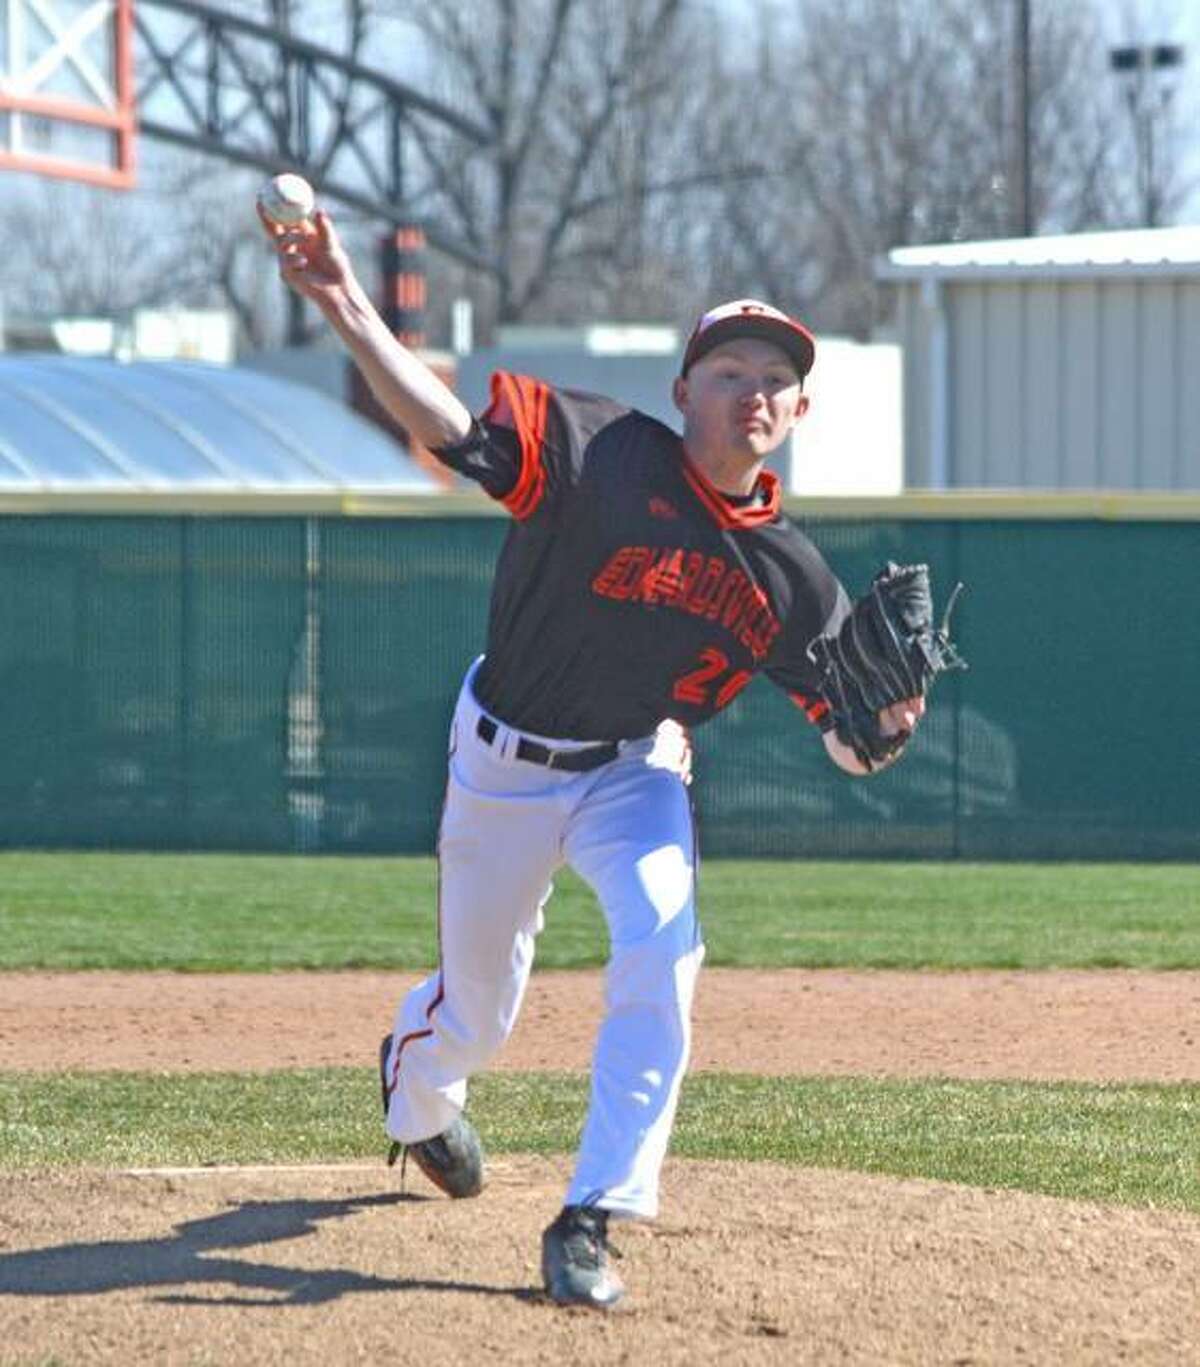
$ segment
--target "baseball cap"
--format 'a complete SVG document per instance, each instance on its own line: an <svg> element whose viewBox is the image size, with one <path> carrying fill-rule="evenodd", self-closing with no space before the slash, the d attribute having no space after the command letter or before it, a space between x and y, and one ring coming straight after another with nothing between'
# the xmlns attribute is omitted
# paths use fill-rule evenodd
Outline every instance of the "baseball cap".
<svg viewBox="0 0 1200 1367"><path fill-rule="evenodd" d="M680 374L685 376L691 366L718 345L739 337L753 337L768 341L781 348L794 363L801 379L805 377L812 366L815 354L815 340L804 324L764 302L748 298L731 301L711 309L698 320L684 350Z"/></svg>

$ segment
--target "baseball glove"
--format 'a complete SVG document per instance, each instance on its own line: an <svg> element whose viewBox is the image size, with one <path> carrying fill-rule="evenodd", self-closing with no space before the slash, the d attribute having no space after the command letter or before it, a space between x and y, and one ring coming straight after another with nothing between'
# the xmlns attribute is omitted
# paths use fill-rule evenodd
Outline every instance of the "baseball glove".
<svg viewBox="0 0 1200 1367"><path fill-rule="evenodd" d="M889 561L872 581L869 591L860 598L835 634L814 638L807 652L821 672L821 693L828 702L838 738L852 749L869 772L889 760L908 742L909 731L884 736L879 725L879 712L894 703L927 694L939 673L968 667L949 639L949 619L962 586L959 582L950 598L940 627L933 627L933 606L928 565L901 566Z"/></svg>

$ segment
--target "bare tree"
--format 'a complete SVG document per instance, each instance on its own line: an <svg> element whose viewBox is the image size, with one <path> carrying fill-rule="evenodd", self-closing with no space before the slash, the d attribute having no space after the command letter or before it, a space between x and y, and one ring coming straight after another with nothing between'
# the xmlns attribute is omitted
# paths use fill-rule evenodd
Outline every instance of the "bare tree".
<svg viewBox="0 0 1200 1367"><path fill-rule="evenodd" d="M226 0L229 6L321 40L370 66L387 51L393 74L462 111L493 134L485 147L432 120L411 125L431 172L425 199L411 206L494 265L488 272L441 257L432 260L434 335L445 333L450 299L469 292L481 321L668 318L682 324L713 298L757 293L800 311L824 329L868 335L888 298L873 282L873 260L896 244L1002 235L1011 230L1013 0L748 0L738 9L717 0L344 0ZM257 175L215 161L147 146L143 188L126 196L49 183L31 197L7 196L0 218L9 245L5 304L15 311L112 311L162 301L231 307L250 346L310 337L305 316L290 314L249 207ZM1136 215L1128 174L1128 123L1096 19L1102 0L1079 0L1071 5L1035 5L1031 52L1032 216L1037 229L1069 231L1131 221ZM338 223L370 274L378 225L343 212ZM327 153L339 134L336 98L322 126Z"/></svg>
<svg viewBox="0 0 1200 1367"><path fill-rule="evenodd" d="M735 105L726 116L733 132L752 120L774 173L746 192L727 196L724 212L714 218L713 258L740 259L745 287L763 286L800 307L824 327L865 337L876 321L882 296L873 283L872 261L889 248L909 243L1007 235L1011 230L1010 168L1014 120L1012 70L1012 0L945 0L917 5L890 0L801 0L794 32L761 54L755 79L764 97L754 111ZM1087 5L1035 8L1030 112L1033 222L1043 230L1101 226L1119 219L1110 157L1115 113L1096 15Z"/></svg>
<svg viewBox="0 0 1200 1367"><path fill-rule="evenodd" d="M158 293L159 271L154 259L154 235L151 223L132 224L122 210L124 205L110 193L101 194L70 183L46 181L7 201L0 221L6 243L4 305L11 314L46 315L95 315L122 311L149 300Z"/></svg>
<svg viewBox="0 0 1200 1367"><path fill-rule="evenodd" d="M229 216L230 181L245 183L246 173L231 172L207 160L173 152L169 158L146 156L141 185L135 192L120 193L60 180L31 181L5 202L0 221L6 242L5 303L12 311L31 314L111 315L166 303L214 307L226 302L211 266L217 255L243 234Z"/></svg>
<svg viewBox="0 0 1200 1367"><path fill-rule="evenodd" d="M692 82L697 50L706 45L708 12L686 0L418 0L394 0L385 8L404 19L423 42L434 93L468 111L494 134L490 149L470 149L450 131L427 135L426 153L441 172L445 189L439 208L462 238L494 261L496 320L567 316L584 304L597 311L636 313L665 304L662 291L634 294L631 281L644 285L660 278L661 259L654 229L657 207L699 185L719 183L732 169L694 156L688 146L702 108L702 94Z"/></svg>

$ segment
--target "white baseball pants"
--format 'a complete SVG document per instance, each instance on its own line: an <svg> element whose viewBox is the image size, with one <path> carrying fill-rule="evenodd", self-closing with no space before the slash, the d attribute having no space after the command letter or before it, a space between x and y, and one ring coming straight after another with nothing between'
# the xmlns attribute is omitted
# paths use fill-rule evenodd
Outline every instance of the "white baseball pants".
<svg viewBox="0 0 1200 1367"><path fill-rule="evenodd" d="M412 1143L443 1131L465 1104L468 1076L483 1068L514 1027L526 989L553 873L567 863L595 890L607 922L611 946L605 984L605 1012L594 1050L590 1104L566 1204L591 1203L620 1214L651 1217L657 1213L659 1178L690 1049L690 1018L695 982L704 955L694 905L694 827L686 785L690 761L688 737L676 723L665 722L652 737L621 743L617 759L590 772L575 775L514 757L520 734L498 721L491 745L476 734L482 711L470 687L478 662L467 673L451 727L448 783L439 841L439 970L410 992L398 1009L387 1073L392 1089L386 1129L395 1140ZM530 736L553 749L578 749L580 743Z"/></svg>

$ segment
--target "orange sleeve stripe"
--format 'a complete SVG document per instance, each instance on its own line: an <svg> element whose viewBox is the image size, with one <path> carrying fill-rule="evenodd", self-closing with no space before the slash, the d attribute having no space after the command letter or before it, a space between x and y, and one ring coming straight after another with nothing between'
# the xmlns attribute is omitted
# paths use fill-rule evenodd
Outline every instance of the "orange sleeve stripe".
<svg viewBox="0 0 1200 1367"><path fill-rule="evenodd" d="M502 500L503 504L517 520L524 520L536 509L544 493L546 477L542 454L548 415L549 387L542 382L498 370L492 377L491 402L487 416L504 423L509 417L520 442L521 464L516 484Z"/></svg>
<svg viewBox="0 0 1200 1367"><path fill-rule="evenodd" d="M803 711L810 722L816 723L830 711L828 702L822 698L813 701L799 693L793 692L788 695L793 703Z"/></svg>

